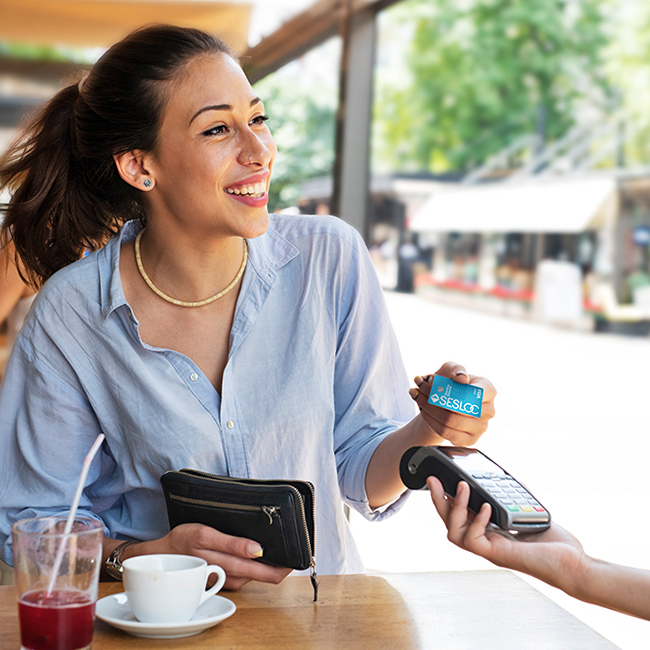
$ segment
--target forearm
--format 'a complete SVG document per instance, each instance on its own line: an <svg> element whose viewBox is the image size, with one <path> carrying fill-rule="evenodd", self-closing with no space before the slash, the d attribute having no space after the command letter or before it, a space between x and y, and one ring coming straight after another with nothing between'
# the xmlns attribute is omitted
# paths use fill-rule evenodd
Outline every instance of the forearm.
<svg viewBox="0 0 650 650"><path fill-rule="evenodd" d="M420 414L408 423L385 438L376 449L368 465L365 484L370 507L375 508L380 507L398 498L406 489L399 476L399 466L402 455L405 451L414 446L442 444L445 440L434 432L424 421Z"/></svg>
<svg viewBox="0 0 650 650"><path fill-rule="evenodd" d="M623 566L589 558L586 564L584 574L576 579L574 587L567 589L567 593L581 600L644 619L650 620L650 571Z"/></svg>

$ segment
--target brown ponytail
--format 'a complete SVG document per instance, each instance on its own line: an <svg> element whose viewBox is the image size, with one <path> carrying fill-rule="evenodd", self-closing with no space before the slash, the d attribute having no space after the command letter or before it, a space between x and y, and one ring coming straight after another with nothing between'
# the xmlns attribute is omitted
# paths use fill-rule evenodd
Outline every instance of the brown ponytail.
<svg viewBox="0 0 650 650"><path fill-rule="evenodd" d="M13 194L9 203L0 207L5 214L0 233L0 245L14 242L24 280L37 289L55 272L79 258L85 250L98 248L128 220L146 218L140 192L121 179L114 164L113 155L132 150L154 151L161 115L166 103L165 82L194 57L204 54L222 52L234 57L226 45L209 34L193 29L159 25L137 30L109 49L95 65L82 84L74 83L57 93L0 160L0 191L7 189Z"/></svg>

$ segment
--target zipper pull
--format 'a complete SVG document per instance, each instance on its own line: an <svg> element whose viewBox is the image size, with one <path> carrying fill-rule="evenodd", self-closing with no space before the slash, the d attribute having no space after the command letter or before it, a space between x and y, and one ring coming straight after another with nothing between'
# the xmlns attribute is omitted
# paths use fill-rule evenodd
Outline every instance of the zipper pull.
<svg viewBox="0 0 650 650"><path fill-rule="evenodd" d="M316 603L318 598L318 589L319 585L315 568L316 560L312 557L310 564L310 578L314 594L313 602Z"/></svg>
<svg viewBox="0 0 650 650"><path fill-rule="evenodd" d="M264 513L268 516L269 520L269 524L272 525L273 523L273 516L277 515L277 510L279 509L275 506L262 506L261 508Z"/></svg>

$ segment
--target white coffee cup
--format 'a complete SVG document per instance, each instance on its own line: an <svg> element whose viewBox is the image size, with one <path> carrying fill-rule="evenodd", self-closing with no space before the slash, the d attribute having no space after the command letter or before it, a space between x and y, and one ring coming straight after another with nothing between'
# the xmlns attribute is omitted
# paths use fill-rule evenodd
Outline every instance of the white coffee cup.
<svg viewBox="0 0 650 650"><path fill-rule="evenodd" d="M136 618L141 622L156 623L179 623L189 621L202 603L215 594L222 588L226 578L225 572L220 566L207 564L205 560L194 556L157 554L131 557L123 561L123 581L129 604ZM216 584L206 592L207 577L215 573L218 577Z"/></svg>

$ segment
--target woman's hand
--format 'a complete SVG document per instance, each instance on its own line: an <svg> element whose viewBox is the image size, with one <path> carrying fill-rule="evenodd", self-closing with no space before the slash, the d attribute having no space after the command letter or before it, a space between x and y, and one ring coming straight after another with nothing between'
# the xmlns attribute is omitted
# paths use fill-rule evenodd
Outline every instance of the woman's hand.
<svg viewBox="0 0 650 650"><path fill-rule="evenodd" d="M496 389L490 381L484 378L468 374L462 365L452 362L447 362L434 374L451 379L458 383L475 385L483 388L483 400L480 418L455 412L427 403L434 377L430 375L425 378L415 377L416 388L410 389L409 393L420 409L422 418L434 436L429 444L440 444L442 438L457 446L469 446L474 444L487 429L488 422L495 414L494 400L496 396Z"/></svg>
<svg viewBox="0 0 650 650"><path fill-rule="evenodd" d="M470 491L469 485L461 480L458 486L455 500L446 496L439 480L430 476L427 481L433 503L448 530L448 539L458 546L490 561L497 565L526 573L570 593L575 593L577 581L584 575L585 564L590 560L585 554L579 541L558 525L554 524L544 532L513 535L488 528L491 512L490 504L485 503L477 515L468 510Z"/></svg>
<svg viewBox="0 0 650 650"><path fill-rule="evenodd" d="M183 524L174 528L162 538L129 546L125 550L123 558L144 554L165 553L190 555L200 557L210 564L220 565L227 575L224 589L235 590L240 588L249 581L257 581L278 584L293 570L288 568L276 567L255 561L255 558L262 557L264 551L258 543L244 538L229 536L203 524Z"/></svg>

